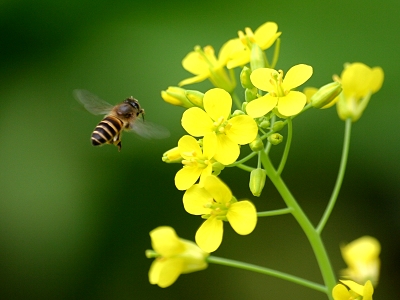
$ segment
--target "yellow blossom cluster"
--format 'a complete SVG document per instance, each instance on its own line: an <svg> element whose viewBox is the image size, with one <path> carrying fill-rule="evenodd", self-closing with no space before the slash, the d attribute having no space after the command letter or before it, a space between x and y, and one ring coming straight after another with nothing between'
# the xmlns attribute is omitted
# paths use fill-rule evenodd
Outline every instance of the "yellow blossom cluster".
<svg viewBox="0 0 400 300"><path fill-rule="evenodd" d="M248 235L255 229L258 215L254 204L247 199L237 200L230 188L218 177L226 167L238 166L250 173L249 189L254 196L260 196L268 176L267 167L262 165L261 153L268 155L269 149L281 143L285 139L279 131L289 124L294 117L304 112L310 107L327 108L336 104L339 117L344 120L358 121L368 103L371 95L381 88L384 76L381 67L370 68L362 63L346 64L340 77L334 77L334 81L318 89L306 88L303 92L296 90L313 76L313 67L301 62L284 71L276 68L279 51L281 34L276 23L267 21L254 31L248 28L238 32L238 37L230 39L224 43L217 54L212 46L197 46L182 59L182 67L195 76L180 81L177 86L171 86L160 93L163 100L170 104L184 108L181 119L181 125L186 132L172 149L165 152L162 158L163 162L183 164L175 175L174 182L177 189L184 192L183 207L189 214L201 216L205 220L200 226L195 235L196 244L178 237L173 229L166 226L158 227L150 233L153 249L147 252L148 257L156 258L149 271L149 281L162 287L170 286L181 274L206 269L209 253L216 251L222 242L224 222L228 222L235 232L241 235ZM378 279L380 261L378 257L380 249L372 238L366 238L360 243L352 243L342 248L342 254L349 268L343 271L343 280L331 290L336 281L332 279L330 289L334 299L372 299L373 287ZM214 86L206 91L187 90L182 87L208 79ZM235 68L240 68L240 83L244 90L240 98L237 94ZM242 164L257 155L258 159L257 166L252 167ZM244 145L249 145L250 153L244 158L239 159ZM268 59L267 50L275 45L272 60ZM282 162L275 176L280 176L286 157Z"/></svg>

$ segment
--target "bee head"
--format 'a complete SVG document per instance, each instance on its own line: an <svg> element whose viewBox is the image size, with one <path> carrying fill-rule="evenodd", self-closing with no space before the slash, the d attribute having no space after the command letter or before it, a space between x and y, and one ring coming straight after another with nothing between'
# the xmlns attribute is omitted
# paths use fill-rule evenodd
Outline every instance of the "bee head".
<svg viewBox="0 0 400 300"><path fill-rule="evenodd" d="M124 100L124 103L126 103L130 105L130 106L136 110L136 116L139 116L141 113L143 117L144 111L141 107L138 101L131 96L131 97Z"/></svg>

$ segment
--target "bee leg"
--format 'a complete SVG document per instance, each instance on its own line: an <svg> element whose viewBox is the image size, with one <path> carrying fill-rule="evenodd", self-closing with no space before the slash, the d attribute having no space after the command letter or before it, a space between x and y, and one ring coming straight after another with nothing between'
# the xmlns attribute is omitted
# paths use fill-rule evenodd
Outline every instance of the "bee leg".
<svg viewBox="0 0 400 300"><path fill-rule="evenodd" d="M118 148L119 153L121 150L122 144L120 139L116 145Z"/></svg>

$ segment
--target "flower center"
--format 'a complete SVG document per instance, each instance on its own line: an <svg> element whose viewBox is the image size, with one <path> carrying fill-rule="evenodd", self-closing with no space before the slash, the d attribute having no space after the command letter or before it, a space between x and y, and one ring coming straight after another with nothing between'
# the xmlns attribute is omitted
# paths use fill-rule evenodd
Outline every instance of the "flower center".
<svg viewBox="0 0 400 300"><path fill-rule="evenodd" d="M218 134L226 134L228 130L232 127L232 126L233 125L226 120L225 122L225 118L221 116L218 120L213 123L213 131L214 131Z"/></svg>
<svg viewBox="0 0 400 300"><path fill-rule="evenodd" d="M277 71L279 72L273 71L275 72L271 72L270 84L274 86L274 91L270 92L271 96L276 97L282 97L286 95L291 91L289 90L285 90L282 84L283 84L283 71L281 70Z"/></svg>
<svg viewBox="0 0 400 300"><path fill-rule="evenodd" d="M227 221L226 215L228 211L231 204L232 203L228 202L221 203L214 200L216 199L210 198L208 203L203 206L210 209L210 214L207 215L203 215L203 218L208 218L212 216L214 216L218 219Z"/></svg>
<svg viewBox="0 0 400 300"><path fill-rule="evenodd" d="M216 59L214 50L212 46L206 46L202 49L200 46L196 46L194 49L199 55L200 59L204 61L208 64L211 69L214 68L217 63L217 59Z"/></svg>
<svg viewBox="0 0 400 300"><path fill-rule="evenodd" d="M181 161L184 166L192 167L195 167L203 169L207 167L211 162L205 157L204 156L198 157L196 152L194 151L190 151L192 152L185 152L181 154L185 156L185 159Z"/></svg>
<svg viewBox="0 0 400 300"><path fill-rule="evenodd" d="M244 46L249 48L250 50L252 45L252 44L256 43L253 31L248 27L245 28L245 33L242 32L244 31L238 31L238 35L240 40Z"/></svg>

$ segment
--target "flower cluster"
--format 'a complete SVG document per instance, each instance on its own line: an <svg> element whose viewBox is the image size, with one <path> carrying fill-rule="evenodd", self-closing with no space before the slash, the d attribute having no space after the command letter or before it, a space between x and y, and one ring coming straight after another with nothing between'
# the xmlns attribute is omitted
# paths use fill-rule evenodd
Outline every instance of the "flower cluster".
<svg viewBox="0 0 400 300"><path fill-rule="evenodd" d="M212 46L196 46L182 61L183 68L194 75L161 92L161 97L168 103L185 108L181 118L181 124L186 133L177 141L177 145L164 153L162 160L167 163L177 163L182 165L174 177L175 187L183 193L183 206L187 213L199 216L204 220L195 234L196 244L179 238L171 227L159 227L150 233L154 250L147 251L148 257L156 257L149 271L149 281L162 287L170 286L181 274L204 269L214 258L208 254L216 251L222 243L225 221L240 235L249 235L256 227L258 218L288 213L292 213L304 230L317 257L327 288L306 281L304 285L332 294L334 299L372 299L373 289L378 280L380 263L379 258L380 247L378 242L370 237L364 237L341 248L343 257L349 267L342 271L343 279L338 285L328 260L320 235L336 199L332 197L320 225L314 228L288 189L280 176L285 166L291 142L292 120L310 108L328 108L336 104L339 117L349 124L358 120L367 106L370 96L381 88L384 76L381 67L370 68L361 63L346 64L340 77L335 75L334 81L319 88L307 88L303 92L296 90L313 76L313 67L304 63L295 64L285 72L276 67L279 54L281 33L275 22L266 22L253 32L250 27L238 32L238 36L225 42L217 54ZM228 186L219 177L228 167L238 167L250 173L248 186L253 196L260 197L268 177L276 187L287 207L281 210L258 212L250 199L237 200ZM279 166L275 168L269 156L272 146L277 148L284 141L285 146ZM182 87L201 82L208 79L214 86L206 91L188 90ZM239 80L243 91L237 95L236 77L234 68L240 68ZM289 275L288 280L300 282ZM275 272L277 277L282 277L282 272ZM258 160L250 166L253 158ZM340 182L334 188L340 189ZM263 269L260 273L272 271ZM338 195L337 189L332 195ZM272 59L268 58L272 51Z"/></svg>

